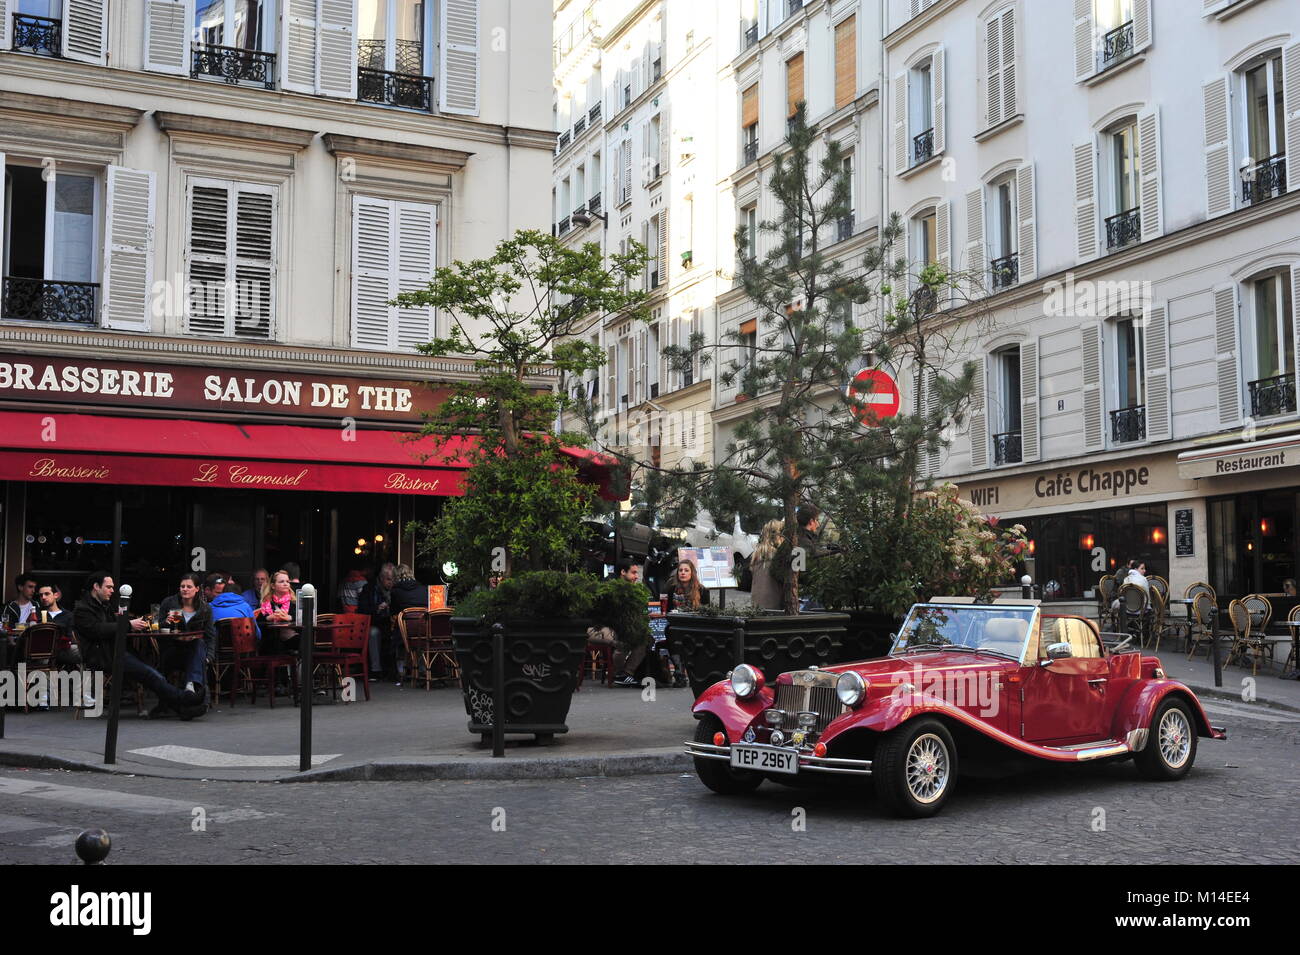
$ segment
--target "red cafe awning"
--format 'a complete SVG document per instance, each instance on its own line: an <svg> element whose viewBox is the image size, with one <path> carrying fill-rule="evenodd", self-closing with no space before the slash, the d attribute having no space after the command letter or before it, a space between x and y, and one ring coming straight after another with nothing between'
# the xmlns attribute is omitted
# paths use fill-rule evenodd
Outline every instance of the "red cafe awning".
<svg viewBox="0 0 1300 955"><path fill-rule="evenodd" d="M7 411L0 413L0 479L73 483L303 490L460 496L463 492L461 482L468 462L458 455L424 459L433 451L432 441L409 432L260 424L233 424L209 421ZM610 494L610 462L583 449L564 449L579 461L579 473L601 487L602 498Z"/></svg>

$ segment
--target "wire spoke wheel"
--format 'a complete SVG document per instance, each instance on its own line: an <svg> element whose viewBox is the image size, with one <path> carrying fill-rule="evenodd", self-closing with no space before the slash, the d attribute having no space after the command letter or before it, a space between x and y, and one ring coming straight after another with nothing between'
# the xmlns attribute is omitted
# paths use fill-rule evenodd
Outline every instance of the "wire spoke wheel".
<svg viewBox="0 0 1300 955"><path fill-rule="evenodd" d="M940 798L946 789L950 775L948 750L943 741L933 734L924 734L913 741L906 758L906 783L913 797L922 804L929 804Z"/></svg>
<svg viewBox="0 0 1300 955"><path fill-rule="evenodd" d="M1185 715L1181 709L1169 708L1163 716L1158 727L1158 744L1161 756L1171 769L1178 769L1186 762L1190 754L1192 731Z"/></svg>

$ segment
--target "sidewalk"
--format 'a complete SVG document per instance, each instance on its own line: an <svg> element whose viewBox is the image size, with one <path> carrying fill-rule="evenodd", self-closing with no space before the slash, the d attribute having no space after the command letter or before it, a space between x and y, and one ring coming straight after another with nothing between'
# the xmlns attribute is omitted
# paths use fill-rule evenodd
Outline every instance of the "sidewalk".
<svg viewBox="0 0 1300 955"><path fill-rule="evenodd" d="M313 711L313 770L298 774L299 710L283 698L272 711L262 699L255 708L242 699L234 709L225 701L201 719L186 723L174 718L153 721L137 717L130 703L119 724L118 762L109 768L103 762L106 719L74 719L71 711L35 712L7 711L5 739L0 739L0 765L71 769L188 779L271 781L567 778L689 771L692 763L680 744L694 733L690 690L657 689L651 702L638 690L605 687L588 681L574 697L567 721L570 732L541 747L528 738L508 739L505 758L497 759L469 733L460 690L452 687L429 690L376 683L371 702L318 704ZM1212 668L1202 656L1190 661L1176 649L1158 654L1168 676L1189 685L1202 699L1242 702L1249 671L1236 667L1223 670L1223 688L1214 688ZM1300 712L1300 682L1262 673L1254 679L1254 704Z"/></svg>
<svg viewBox="0 0 1300 955"><path fill-rule="evenodd" d="M289 699L279 698L273 711L261 697L256 708L242 698L233 709L225 699L202 718L187 723L175 718L149 720L138 717L129 703L120 721L116 765L103 765L106 719L74 719L72 711L6 712L6 736L0 740L0 764L123 773L174 778L249 781L387 780L609 776L687 770L692 766L680 743L694 734L690 689L656 689L654 701L645 700L641 690L607 687L587 681L573 699L567 720L570 732L541 747L529 737L507 737L506 757L497 759L468 730L462 695L458 688L397 688L388 683L372 683L372 700L348 704L318 702L313 711L313 770L298 773L300 713Z"/></svg>

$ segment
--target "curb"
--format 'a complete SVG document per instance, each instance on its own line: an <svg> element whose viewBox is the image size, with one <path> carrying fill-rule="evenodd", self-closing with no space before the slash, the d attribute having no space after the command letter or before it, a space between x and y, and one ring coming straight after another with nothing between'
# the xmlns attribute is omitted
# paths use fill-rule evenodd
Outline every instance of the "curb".
<svg viewBox="0 0 1300 955"><path fill-rule="evenodd" d="M1231 691L1224 687L1203 686L1180 681L1199 696L1203 696L1208 698L1248 705L1242 698L1240 693ZM1259 705L1289 712L1300 713L1300 706L1260 697L1250 702L1255 705Z"/></svg>
<svg viewBox="0 0 1300 955"><path fill-rule="evenodd" d="M685 751L666 753L621 754L600 756L545 758L504 758L485 762L462 760L447 760L435 762L375 761L350 766L317 769L283 778L282 782L465 780L521 780L566 779L588 777L613 777L669 773L688 770L694 765Z"/></svg>

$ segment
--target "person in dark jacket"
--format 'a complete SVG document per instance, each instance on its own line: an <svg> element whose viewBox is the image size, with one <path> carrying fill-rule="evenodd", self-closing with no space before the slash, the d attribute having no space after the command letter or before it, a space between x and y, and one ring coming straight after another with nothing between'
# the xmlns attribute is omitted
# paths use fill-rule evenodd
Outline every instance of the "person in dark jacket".
<svg viewBox="0 0 1300 955"><path fill-rule="evenodd" d="M60 628L62 632L56 644L56 661L59 665L76 667L82 664L80 649L71 638L74 623L73 614L60 605L61 593L58 585L46 583L39 586L37 592L37 600L40 608L32 619L32 623L50 623Z"/></svg>
<svg viewBox="0 0 1300 955"><path fill-rule="evenodd" d="M393 670L400 676L400 663L403 657L400 632L396 625L397 617L405 610L413 608L426 609L429 603L428 587L415 579L412 569L409 565L401 564L396 567L396 579L390 594L390 609L392 624L389 630L389 639L386 656L394 661Z"/></svg>
<svg viewBox="0 0 1300 955"><path fill-rule="evenodd" d="M97 572L88 579L86 591L73 608L75 632L89 645L91 657L88 664L103 669L110 669L117 630L117 617L112 603L115 587L112 575ZM157 695L161 707L173 709L187 720L203 714L206 710L201 696L180 690L168 683L161 673L146 664L127 648L122 649L122 672L125 679L141 683ZM148 624L141 617L129 620L129 629L138 632L147 630Z"/></svg>
<svg viewBox="0 0 1300 955"><path fill-rule="evenodd" d="M396 581L396 566L386 562L375 575L374 579L366 584L359 593L357 612L369 616L371 626L368 650L368 667L372 682L378 681L382 670L381 652L383 645L389 641L392 625L391 593Z"/></svg>
<svg viewBox="0 0 1300 955"><path fill-rule="evenodd" d="M36 579L30 575L25 573L17 576L14 581L17 598L6 605L3 611L3 622L11 628L19 624L25 624L30 622L38 607L34 599L37 583Z"/></svg>
<svg viewBox="0 0 1300 955"><path fill-rule="evenodd" d="M203 582L196 573L186 573L181 576L177 593L164 599L159 612L163 620L170 620L177 629L192 632L203 632L202 640L184 641L164 640L164 669L178 668L185 672L186 690L203 695L208 661L216 658L216 627L210 606L202 597Z"/></svg>

